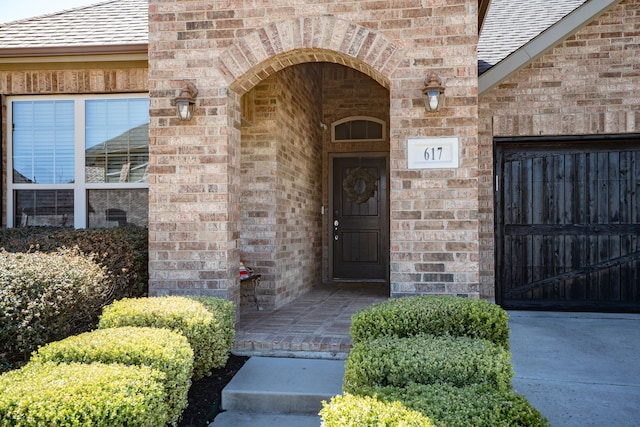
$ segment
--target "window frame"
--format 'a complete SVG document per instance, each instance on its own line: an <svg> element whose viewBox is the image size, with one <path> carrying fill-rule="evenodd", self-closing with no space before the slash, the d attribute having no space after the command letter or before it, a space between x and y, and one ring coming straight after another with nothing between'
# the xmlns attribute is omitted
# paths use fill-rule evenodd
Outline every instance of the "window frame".
<svg viewBox="0 0 640 427"><path fill-rule="evenodd" d="M331 139L332 143L351 142L382 142L386 141L386 122L378 118L369 116L350 116L345 118L335 121L331 124ZM377 123L382 126L382 133L381 138L351 139L336 139L335 134L335 128L340 125L348 122L357 121L367 121Z"/></svg>
<svg viewBox="0 0 640 427"><path fill-rule="evenodd" d="M112 99L137 99L144 98L149 99L149 93L120 93L116 94L89 94L67 95L23 95L7 96L7 112L6 131L7 139L6 184L6 215L8 228L15 227L15 190L73 190L74 210L74 229L87 228L88 222L88 211L87 194L88 190L113 189L149 189L148 182L134 182L86 183L85 152L86 148L85 129L86 123L85 108L87 100ZM74 100L74 182L69 184L54 184L14 183L13 160L13 103L23 101L46 101L49 100Z"/></svg>

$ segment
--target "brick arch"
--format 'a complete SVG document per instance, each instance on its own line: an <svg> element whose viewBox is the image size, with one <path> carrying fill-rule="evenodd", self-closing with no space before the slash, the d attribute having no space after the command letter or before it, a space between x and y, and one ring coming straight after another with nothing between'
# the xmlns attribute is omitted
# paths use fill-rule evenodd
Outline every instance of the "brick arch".
<svg viewBox="0 0 640 427"><path fill-rule="evenodd" d="M221 53L218 62L218 68L225 77L231 90L242 95L270 75L292 65L309 62L329 62L341 64L361 71L388 89L391 74L399 63L402 55L399 46L380 33L355 23L330 16L317 16L297 18L269 24L252 32L241 38Z"/></svg>

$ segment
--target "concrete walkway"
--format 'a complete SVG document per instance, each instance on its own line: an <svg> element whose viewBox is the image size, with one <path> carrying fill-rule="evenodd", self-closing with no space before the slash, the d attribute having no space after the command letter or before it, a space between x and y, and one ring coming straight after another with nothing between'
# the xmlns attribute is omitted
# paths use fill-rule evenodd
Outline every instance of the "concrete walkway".
<svg viewBox="0 0 640 427"><path fill-rule="evenodd" d="M634 427L640 425L640 315L634 314L559 313L551 312L532 312L510 311L511 347L515 376L513 380L514 389L523 395L548 418L552 427Z"/></svg>

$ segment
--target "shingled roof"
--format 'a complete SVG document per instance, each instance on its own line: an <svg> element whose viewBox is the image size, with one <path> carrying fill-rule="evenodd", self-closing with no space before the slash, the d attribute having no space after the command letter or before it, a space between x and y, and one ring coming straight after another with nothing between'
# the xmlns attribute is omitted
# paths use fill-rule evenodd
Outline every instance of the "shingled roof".
<svg viewBox="0 0 640 427"><path fill-rule="evenodd" d="M560 1L538 0L492 0L485 20L478 44L479 73L482 73L502 60L587 1L583 0L564 0Z"/></svg>
<svg viewBox="0 0 640 427"><path fill-rule="evenodd" d="M74 53L78 54L122 52L146 52L148 41L148 0L107 0L96 4L4 24L0 24L0 57L67 54ZM584 4L597 3L602 0L564 0L560 1L538 0L479 0L482 28L478 45L479 74L483 73L507 58Z"/></svg>
<svg viewBox="0 0 640 427"><path fill-rule="evenodd" d="M479 54L479 68L481 72L478 82L478 93L481 95L488 90L504 81L511 75L538 58L546 52L571 36L623 0L587 0L555 22L551 22L548 27L527 41L518 41L509 49L504 48L503 52L491 62L488 52L495 53L501 48L488 49ZM531 5L537 1L545 3L544 7L549 6L542 0L529 0ZM534 21L541 18L534 16L529 16L530 20ZM494 34L490 30L486 37L491 38ZM496 46L502 46L502 43L496 43ZM524 20L521 25L526 26ZM505 16L504 21L509 21ZM509 1L507 0L495 0L499 1ZM564 0L568 2L573 0Z"/></svg>
<svg viewBox="0 0 640 427"><path fill-rule="evenodd" d="M116 46L120 47L119 52L128 49L139 51L148 44L148 0L108 0L91 5L7 23L0 25L0 48L1 56L21 56L20 52L35 52L56 54L56 49L64 47L67 52L80 48L95 47L98 54Z"/></svg>

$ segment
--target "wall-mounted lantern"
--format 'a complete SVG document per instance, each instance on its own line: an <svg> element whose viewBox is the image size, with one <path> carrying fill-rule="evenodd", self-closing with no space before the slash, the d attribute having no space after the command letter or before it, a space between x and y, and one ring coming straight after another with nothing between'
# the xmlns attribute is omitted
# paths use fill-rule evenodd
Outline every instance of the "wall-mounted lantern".
<svg viewBox="0 0 640 427"><path fill-rule="evenodd" d="M192 82L187 82L181 93L175 100L177 114L180 120L186 121L190 120L193 116L195 108L196 97L198 93L198 90Z"/></svg>
<svg viewBox="0 0 640 427"><path fill-rule="evenodd" d="M423 94L425 101L426 108L430 112L435 112L439 111L442 107L444 103L444 92L445 90L440 79L435 72L432 72L428 79L425 80L425 86L423 89Z"/></svg>

